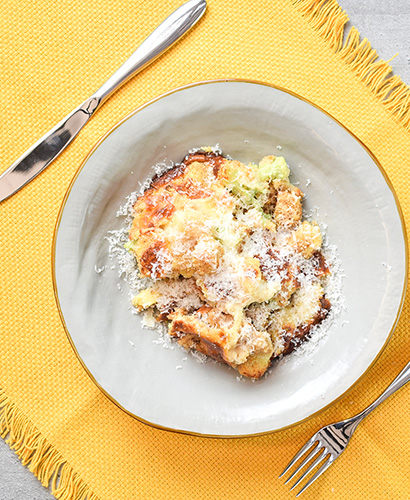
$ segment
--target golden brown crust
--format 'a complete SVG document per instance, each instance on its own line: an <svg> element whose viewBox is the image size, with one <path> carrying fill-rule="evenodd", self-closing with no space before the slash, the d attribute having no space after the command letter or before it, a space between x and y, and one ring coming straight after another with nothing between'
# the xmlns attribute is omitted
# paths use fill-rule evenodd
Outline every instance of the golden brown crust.
<svg viewBox="0 0 410 500"><path fill-rule="evenodd" d="M277 180L271 184L268 192L268 196L263 208L265 212L272 214L276 223L279 228L294 229L300 224L302 217L302 200L304 195L302 191L288 182L289 181Z"/></svg>
<svg viewBox="0 0 410 500"><path fill-rule="evenodd" d="M226 159L221 154L213 152L207 152L200 151L187 155L184 159L182 163L183 165L187 166L191 163L196 162L203 163L208 162L212 167L214 176L217 177L222 164Z"/></svg>
<svg viewBox="0 0 410 500"><path fill-rule="evenodd" d="M159 191L151 189L144 193L144 196L138 199L134 206L134 223L130 233L130 239L133 239L150 231L162 226L164 222L168 221L171 217L175 210L174 201L174 196L165 190Z"/></svg>
<svg viewBox="0 0 410 500"><path fill-rule="evenodd" d="M240 340L241 332L245 326L243 320L237 322L234 317L219 310L208 306L204 306L191 314L187 314L182 310L178 310L169 315L171 322L169 328L169 334L177 338L179 344L186 348L193 348L219 361L227 364L237 369L243 374L252 378L258 378L265 373L269 365L273 350L269 335L265 332L257 332L248 324L247 329L260 340L252 345Z"/></svg>
<svg viewBox="0 0 410 500"><path fill-rule="evenodd" d="M205 198L210 197L212 193L208 190L203 189L194 183L191 179L188 179L180 184L175 184L174 187L175 190L178 194L183 195L190 199L194 199Z"/></svg>
<svg viewBox="0 0 410 500"><path fill-rule="evenodd" d="M302 218L302 199L300 195L294 192L287 190L278 190L274 214L274 219L278 226L289 229L295 228L300 222Z"/></svg>
<svg viewBox="0 0 410 500"><path fill-rule="evenodd" d="M227 191L215 185L215 169L225 158L211 153L197 154L184 158L186 163L176 167L153 180L150 187L134 204L134 218L129 237L134 243L133 249L138 261L141 275L146 277L153 276L157 278L175 278L181 275L187 278L192 276L195 272L200 275L215 271L223 252L222 245L209 234L198 215L202 212L214 214L216 220L221 213L221 208L227 211L234 201ZM156 266L155 257L159 258Z"/></svg>
<svg viewBox="0 0 410 500"><path fill-rule="evenodd" d="M186 164L180 164L165 172L163 174L154 176L151 182L149 190L152 189L157 189L168 184L184 174L186 170Z"/></svg>
<svg viewBox="0 0 410 500"><path fill-rule="evenodd" d="M220 346L210 342L194 334L187 333L178 339L178 343L183 347L187 349L194 349L199 352L214 359L219 362L227 364L223 356L223 351Z"/></svg>
<svg viewBox="0 0 410 500"><path fill-rule="evenodd" d="M315 316L306 323L295 327L292 325L284 325L285 332L283 335L284 347L281 354L285 355L290 353L307 338L308 335L314 326L318 324L325 319L329 312L331 306L329 301L323 296L320 300L320 308Z"/></svg>
<svg viewBox="0 0 410 500"><path fill-rule="evenodd" d="M298 228L291 233L288 239L288 246L294 250L295 252L301 254L306 259L310 259L316 251L320 250L322 243L322 238L318 223L312 222L304 221Z"/></svg>
<svg viewBox="0 0 410 500"><path fill-rule="evenodd" d="M320 278L323 277L327 276L331 274L330 270L326 263L326 261L324 257L322 252L319 250L317 251L312 254L313 268L315 272L316 277Z"/></svg>
<svg viewBox="0 0 410 500"><path fill-rule="evenodd" d="M223 351L227 347L228 339L227 331L233 323L233 318L229 315L208 306L203 306L192 314L187 314L182 310L177 310L173 313L169 315L171 322L169 330L169 335L179 337L189 334L203 339L212 344L219 349Z"/></svg>
<svg viewBox="0 0 410 500"><path fill-rule="evenodd" d="M261 378L265 374L271 363L272 357L271 353L266 353L265 355L261 354L257 355L251 355L246 361L246 362L238 366L237 369L240 374L248 378L251 378L256 380Z"/></svg>
<svg viewBox="0 0 410 500"><path fill-rule="evenodd" d="M170 263L167 260L158 258L159 254L160 254L166 250L164 244L158 241L151 246L147 247L140 257L139 261L140 265L141 273L145 276L151 276L155 274L160 276L166 273L165 266Z"/></svg>
<svg viewBox="0 0 410 500"><path fill-rule="evenodd" d="M312 302L306 312L300 305L297 319L292 314L297 308L293 302L300 290L301 269L300 258L311 259L316 282L330 272L320 251L321 235L317 225L302 221L302 192L286 180L268 180L258 177L257 166L226 159L219 153L200 151L186 156L181 164L153 179L150 186L134 205L134 218L130 233L131 249L135 253L142 276L160 279L152 285L152 296L138 296L134 302L141 308L152 307L157 321L169 321L169 333L185 348L195 350L231 366L247 377L258 379L266 372L273 357L290 352L326 315L330 305L323 297L323 291L319 284L313 292ZM258 319L247 314L247 306L265 307L266 309ZM285 313L278 321L277 328L268 332L277 308ZM271 190L263 211L260 205L266 201L266 189L270 184ZM192 281L189 289L179 287L188 280ZM164 284L163 293L156 288L158 283Z"/></svg>
<svg viewBox="0 0 410 500"><path fill-rule="evenodd" d="M280 258L279 252L270 248L265 257L258 256L260 263L261 274L265 276L268 274L271 267L271 263L266 261L267 258L275 262L275 269L280 278L280 290L276 297L277 302L280 307L285 306L298 288L300 288L300 284L298 279L299 269L297 265L289 260Z"/></svg>
<svg viewBox="0 0 410 500"><path fill-rule="evenodd" d="M227 359L224 355L226 332L219 328L215 327L209 328L198 316L198 314L189 315L179 312L170 315L171 321L169 328L169 335L178 338L178 343L182 346L188 349L195 349L202 353L211 357L223 363L227 363Z"/></svg>

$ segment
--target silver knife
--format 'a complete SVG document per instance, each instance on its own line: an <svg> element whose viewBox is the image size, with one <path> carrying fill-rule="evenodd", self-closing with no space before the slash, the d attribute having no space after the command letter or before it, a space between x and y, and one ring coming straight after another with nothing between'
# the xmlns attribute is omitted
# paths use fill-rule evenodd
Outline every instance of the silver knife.
<svg viewBox="0 0 410 500"><path fill-rule="evenodd" d="M38 141L4 172L0 177L0 202L11 196L36 176L60 154L76 136L101 105L123 84L164 52L192 27L202 16L206 8L206 0L191 0L181 6L162 23L143 42L125 63L89 98L73 111Z"/></svg>

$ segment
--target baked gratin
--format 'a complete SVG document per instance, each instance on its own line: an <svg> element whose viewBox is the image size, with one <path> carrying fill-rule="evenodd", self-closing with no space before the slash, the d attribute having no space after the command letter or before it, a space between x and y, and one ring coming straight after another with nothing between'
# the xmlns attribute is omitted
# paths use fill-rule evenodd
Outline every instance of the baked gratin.
<svg viewBox="0 0 410 500"><path fill-rule="evenodd" d="M185 348L196 350L234 368L245 377L257 379L264 375L274 358L289 353L307 337L313 326L319 324L328 314L331 305L325 296L324 283L330 272L322 251L322 235L317 223L302 219L302 191L289 181L289 169L283 157L266 156L257 164L246 164L226 158L210 150L204 149L186 156L182 163L153 179L150 186L137 200L133 207L133 220L126 249L135 255L141 277L150 278L150 284L133 298L133 304L138 311L147 311L159 322L167 322L169 335Z"/></svg>

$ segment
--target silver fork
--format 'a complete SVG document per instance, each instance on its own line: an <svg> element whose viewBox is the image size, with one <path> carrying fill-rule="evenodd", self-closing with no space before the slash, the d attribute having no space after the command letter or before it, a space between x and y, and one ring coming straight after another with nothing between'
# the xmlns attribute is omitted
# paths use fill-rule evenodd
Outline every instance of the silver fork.
<svg viewBox="0 0 410 500"><path fill-rule="evenodd" d="M341 454L347 446L354 432L361 421L373 410L391 395L410 381L410 362L383 393L370 405L364 410L351 418L332 424L326 426L321 429L304 445L287 466L279 477L283 476L304 456L303 460L285 482L285 485L299 474L301 474L291 488L291 491L297 486L315 470L314 474L296 495L297 497L310 486Z"/></svg>

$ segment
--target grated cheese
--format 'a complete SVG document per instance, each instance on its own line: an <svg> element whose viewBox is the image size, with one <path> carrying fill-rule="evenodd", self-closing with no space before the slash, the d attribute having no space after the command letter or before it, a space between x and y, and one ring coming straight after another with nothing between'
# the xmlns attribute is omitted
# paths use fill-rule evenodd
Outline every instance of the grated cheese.
<svg viewBox="0 0 410 500"><path fill-rule="evenodd" d="M325 295L331 304L330 312L324 320L310 329L308 342L303 343L295 352L299 355L314 351L334 320L344 308L342 289L343 275L336 247L321 240L304 253L290 243L296 232L286 227L277 227L256 208L224 192L216 211L208 206L208 198L187 200L183 219L177 219L183 213L178 213L169 225L168 233L163 229L162 241L172 241L172 247L158 248L149 278L142 277L135 256L125 249L134 217L134 205L150 186L154 176L158 177L176 166L173 162L166 160L154 166L152 177L140 184L140 189L130 194L116 214L124 221L121 229L108 232L107 238L109 255L120 279L127 282L130 298L150 287L158 298L155 305L159 311L169 311L177 308L191 314L205 305L210 305L235 316L239 308L245 308L243 323L238 333L235 360L241 360L266 346L266 331L277 326L280 332L283 324L296 324L303 327L305 318L313 317L318 311L318 296ZM174 343L167 334L166 323L156 321L152 308L148 310L143 315L143 325L159 332L161 336L153 341L165 348L173 348ZM173 277L173 264L175 257L188 263L208 261L214 269L201 275L194 269L191 275ZM325 278L318 276L316 259L310 257L318 247L332 273ZM273 351L280 353L284 346L284 335L272 335ZM316 206L309 214L304 214L308 232L315 226L310 222L320 212ZM202 189L214 189L212 178L204 171ZM207 361L209 357L191 349L190 354L201 362ZM218 145L207 150L220 155L220 149ZM211 327L207 315L203 314L199 318ZM267 196L264 192L259 198L264 204L267 200ZM198 217L204 210L205 206L208 218ZM200 148L191 150L191 154L205 150ZM325 226L321 225L318 235L322 233ZM196 234L196 239L189 238L189 234ZM297 196L292 192L288 199ZM224 252L220 258L220 246Z"/></svg>

